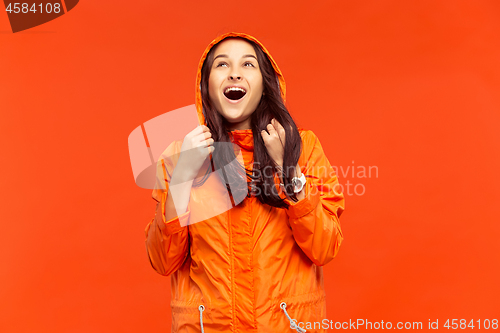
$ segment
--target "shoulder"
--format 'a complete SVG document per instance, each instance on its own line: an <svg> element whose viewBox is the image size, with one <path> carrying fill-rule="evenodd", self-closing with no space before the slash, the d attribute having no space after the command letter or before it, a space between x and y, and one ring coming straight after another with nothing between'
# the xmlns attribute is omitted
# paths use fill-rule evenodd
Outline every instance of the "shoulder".
<svg viewBox="0 0 500 333"><path fill-rule="evenodd" d="M157 160L157 163L164 161L171 165L176 165L180 154L183 141L181 140L176 140L172 142L167 146L167 147L161 154Z"/></svg>
<svg viewBox="0 0 500 333"><path fill-rule="evenodd" d="M320 145L319 140L315 133L311 130L302 128L298 128L301 137L302 143L302 150L301 157L303 160L303 162L308 161L311 157L315 148L316 148Z"/></svg>
<svg viewBox="0 0 500 333"><path fill-rule="evenodd" d="M319 144L319 140L315 133L311 130L302 128L298 128L301 138L303 145L303 150L307 150L312 151L313 148Z"/></svg>
<svg viewBox="0 0 500 333"><path fill-rule="evenodd" d="M315 143L318 139L314 132L311 130L302 128L298 128L298 130L304 144L310 145Z"/></svg>

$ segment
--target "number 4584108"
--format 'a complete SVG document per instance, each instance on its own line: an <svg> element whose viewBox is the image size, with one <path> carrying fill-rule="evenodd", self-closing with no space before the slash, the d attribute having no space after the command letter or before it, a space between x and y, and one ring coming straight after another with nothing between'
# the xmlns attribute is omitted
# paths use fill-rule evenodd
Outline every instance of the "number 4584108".
<svg viewBox="0 0 500 333"><path fill-rule="evenodd" d="M46 3L45 5L40 3L40 4L33 3L30 8L28 3L9 3L7 7L6 6L6 11L10 13L28 13L30 12L35 13L39 12L40 13L61 13L61 3ZM38 11L37 9L38 6Z"/></svg>
<svg viewBox="0 0 500 333"><path fill-rule="evenodd" d="M479 329L498 329L498 319L491 319L493 320L488 319L480 320L482 319L475 320L471 319L468 323L466 319L448 319L443 326L449 329L464 329L468 328L472 329L476 328Z"/></svg>

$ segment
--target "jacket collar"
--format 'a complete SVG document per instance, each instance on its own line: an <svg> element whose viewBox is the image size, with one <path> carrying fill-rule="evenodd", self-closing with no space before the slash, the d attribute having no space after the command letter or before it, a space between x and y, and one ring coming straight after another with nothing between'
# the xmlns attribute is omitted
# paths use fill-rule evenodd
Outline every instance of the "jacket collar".
<svg viewBox="0 0 500 333"><path fill-rule="evenodd" d="M239 146L244 149L249 151L253 151L254 147L253 133L251 129L246 129L242 130L234 130L230 132L230 137L231 141Z"/></svg>

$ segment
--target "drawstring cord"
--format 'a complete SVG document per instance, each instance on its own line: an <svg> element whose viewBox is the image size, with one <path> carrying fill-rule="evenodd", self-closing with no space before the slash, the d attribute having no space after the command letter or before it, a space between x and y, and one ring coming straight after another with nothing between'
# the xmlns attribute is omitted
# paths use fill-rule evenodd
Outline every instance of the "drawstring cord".
<svg viewBox="0 0 500 333"><path fill-rule="evenodd" d="M297 332L302 333L306 332L306 330L305 329L298 326L295 323L292 319L288 314L286 310L286 304L285 302L281 302L280 305L280 307L284 312L290 322L290 328L295 329Z"/></svg>
<svg viewBox="0 0 500 333"><path fill-rule="evenodd" d="M204 333L203 322L202 318L202 314L205 308L203 305L200 305L198 309L199 309L200 313L200 318L201 332Z"/></svg>

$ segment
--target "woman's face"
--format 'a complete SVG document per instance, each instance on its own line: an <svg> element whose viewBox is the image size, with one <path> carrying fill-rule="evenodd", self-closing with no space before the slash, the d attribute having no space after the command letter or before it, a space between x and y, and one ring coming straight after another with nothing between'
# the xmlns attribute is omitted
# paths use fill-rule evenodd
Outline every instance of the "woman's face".
<svg viewBox="0 0 500 333"><path fill-rule="evenodd" d="M259 103L263 93L263 81L256 54L251 44L241 39L226 39L219 43L214 50L214 61L210 72L209 81L209 97L212 104L217 110L230 124L230 130L241 129L250 129L250 117Z"/></svg>

